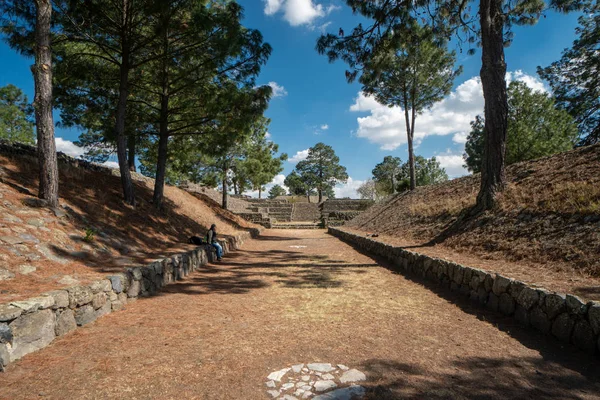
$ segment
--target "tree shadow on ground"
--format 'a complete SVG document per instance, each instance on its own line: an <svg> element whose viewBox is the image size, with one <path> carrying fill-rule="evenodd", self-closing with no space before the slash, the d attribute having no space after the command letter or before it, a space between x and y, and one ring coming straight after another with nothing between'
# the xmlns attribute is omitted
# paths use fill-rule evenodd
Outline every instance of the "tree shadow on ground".
<svg viewBox="0 0 600 400"><path fill-rule="evenodd" d="M94 234L93 240L85 243L81 250L71 248L70 244L63 244L57 240L46 245L50 252L61 261L76 261L100 272L115 272L122 271L124 267L148 263L157 258L157 253L164 257L190 250L196 246L186 244L188 239L192 235L204 236L208 228L181 212L179 206L169 198L165 198L163 208L158 212L152 205L152 188L137 179L133 181L138 203L135 208L125 204L122 200L120 177L101 171L95 171L59 163L60 195L63 204L68 204L67 213L68 223L56 221L66 226L67 231L79 231L83 237L89 228ZM35 156L8 157L15 168L4 168L4 183L24 193L37 193L38 177L38 169ZM254 229L241 227L235 220L230 220L224 215L217 214L222 221L254 234ZM221 233L221 237L231 241L232 237Z"/></svg>
<svg viewBox="0 0 600 400"><path fill-rule="evenodd" d="M366 360L360 368L368 375L368 392L367 399L390 400L401 399L555 399L569 399L596 398L600 392L599 377L588 370L586 375L568 365L561 365L536 358L523 357L519 358L498 356L497 358L467 357L457 360L449 361L446 367L447 372L433 373L411 364L399 363L393 360L377 359Z"/></svg>
<svg viewBox="0 0 600 400"><path fill-rule="evenodd" d="M576 371L585 376L594 378L600 383L600 366L596 357L581 350L570 344L562 343L550 336L544 335L530 328L523 328L515 319L488 310L478 303L472 301L460 293L451 291L450 289L412 274L406 274L399 271L397 267L382 257L375 256L352 244L347 243L358 252L367 256L376 261L378 265L398 274L415 283L424 287L459 307L462 311L472 315L478 319L494 326L518 341L527 348L537 350L546 361L557 363L570 370ZM424 398L422 397L407 397L411 398Z"/></svg>
<svg viewBox="0 0 600 400"><path fill-rule="evenodd" d="M203 295L215 293L224 294L244 294L256 289L265 288L274 285L281 285L288 288L317 288L322 289L343 287L344 283L342 278L344 274L366 274L365 268L379 266L375 263L369 264L348 263L340 260L330 260L327 256L317 255L309 255L297 252L276 250L250 252L240 251L229 254L224 260L222 264L210 264L203 266L183 281L166 287L157 295L165 295L177 293L192 295ZM270 261L260 261L252 262L251 259L267 259Z"/></svg>

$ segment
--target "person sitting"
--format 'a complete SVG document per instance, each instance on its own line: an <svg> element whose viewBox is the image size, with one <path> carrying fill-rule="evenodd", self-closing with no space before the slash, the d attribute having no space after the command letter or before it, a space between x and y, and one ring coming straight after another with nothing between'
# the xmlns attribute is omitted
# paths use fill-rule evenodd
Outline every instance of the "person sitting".
<svg viewBox="0 0 600 400"><path fill-rule="evenodd" d="M207 243L211 245L216 249L217 257L217 261L221 261L222 260L223 250L221 246L217 241L216 239L217 235L216 230L216 225L212 224L208 232L206 237L207 239Z"/></svg>

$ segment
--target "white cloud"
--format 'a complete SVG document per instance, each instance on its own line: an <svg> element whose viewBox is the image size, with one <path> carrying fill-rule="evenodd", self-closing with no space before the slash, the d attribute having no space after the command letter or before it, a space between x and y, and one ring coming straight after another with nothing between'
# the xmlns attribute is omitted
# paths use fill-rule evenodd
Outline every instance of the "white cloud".
<svg viewBox="0 0 600 400"><path fill-rule="evenodd" d="M323 124L325 125L321 125L320 128L322 130L328 130L329 128L328 124Z"/></svg>
<svg viewBox="0 0 600 400"><path fill-rule="evenodd" d="M540 91L545 93L550 91L546 87L544 83L538 77L529 75L525 73L521 70L517 70L513 72L508 72L506 78L507 80L507 84L514 80L523 82L529 87L535 91Z"/></svg>
<svg viewBox="0 0 600 400"><path fill-rule="evenodd" d="M85 153L85 149L76 145L72 142L64 139L60 137L55 137L56 150L65 154L76 158L80 157Z"/></svg>
<svg viewBox="0 0 600 400"><path fill-rule="evenodd" d="M450 178L455 178L469 174L466 168L463 167L464 163L463 159L462 154L455 154L448 150L446 152L435 156L436 160L439 162L441 167L443 167Z"/></svg>
<svg viewBox="0 0 600 400"><path fill-rule="evenodd" d="M426 137L436 135L448 135L453 134L453 140L457 143L463 143L466 138L466 132L470 132L470 122L475 119L476 115L483 113L484 101L480 77L472 77L457 87L451 94L428 110L417 116L414 139L416 144L420 143ZM378 145L384 150L393 150L407 142L405 126L405 118L403 110L399 107L389 107L380 104L372 97L367 97L360 91L355 101L350 107L350 111L357 112L369 112L367 116L357 118L358 128L355 135ZM526 74L521 71L507 73L507 80L514 79L524 82L535 90L545 90L543 84L538 78Z"/></svg>
<svg viewBox="0 0 600 400"><path fill-rule="evenodd" d="M265 137L268 139L270 139L272 136L270 132L266 132Z"/></svg>
<svg viewBox="0 0 600 400"><path fill-rule="evenodd" d="M465 144L467 141L468 133L466 132L458 132L456 133L455 133L452 139L454 143L461 144Z"/></svg>
<svg viewBox="0 0 600 400"><path fill-rule="evenodd" d="M289 158L288 159L289 162L295 164L299 162L300 161L304 160L308 157L309 149L305 149L305 150L298 151L295 155Z"/></svg>
<svg viewBox="0 0 600 400"><path fill-rule="evenodd" d="M272 94L273 98L286 96L288 93L285 88L281 85L280 85L275 82L272 81L267 84L272 88Z"/></svg>
<svg viewBox="0 0 600 400"><path fill-rule="evenodd" d="M264 0L265 4L265 6L264 11L266 15L272 15L276 13L280 8L283 2L283 0Z"/></svg>
<svg viewBox="0 0 600 400"><path fill-rule="evenodd" d="M335 5L330 5L325 7L321 4L316 3L311 0L263 0L265 5L264 9L265 15L273 15L280 12L283 12L283 17L290 25L295 26L308 25L311 29L315 29L313 23L318 19L326 16L332 12L342 8ZM321 30L325 29L328 23L319 26Z"/></svg>
<svg viewBox="0 0 600 400"><path fill-rule="evenodd" d="M118 162L114 161L107 161L100 165L102 165L111 168L118 169L119 167L119 166Z"/></svg>
<svg viewBox="0 0 600 400"><path fill-rule="evenodd" d="M350 176L345 184L338 184L334 189L334 191L336 198L342 198L347 197L355 199L360 198L356 190L366 181L358 180L354 180Z"/></svg>

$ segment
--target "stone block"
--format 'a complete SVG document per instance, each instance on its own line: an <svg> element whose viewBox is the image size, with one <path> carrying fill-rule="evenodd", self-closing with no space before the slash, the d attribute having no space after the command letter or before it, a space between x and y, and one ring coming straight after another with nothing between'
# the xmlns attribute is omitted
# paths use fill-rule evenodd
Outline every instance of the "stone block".
<svg viewBox="0 0 600 400"><path fill-rule="evenodd" d="M465 296L468 296L470 293L470 289L468 285L461 284L459 288L459 293L460 293Z"/></svg>
<svg viewBox="0 0 600 400"><path fill-rule="evenodd" d="M515 310L515 318L520 325L524 327L529 327L530 323L530 318L528 310L524 307L518 304Z"/></svg>
<svg viewBox="0 0 600 400"><path fill-rule="evenodd" d="M514 313L516 304L514 298L513 300L512 296L507 293L502 293L499 298L499 311L506 315L511 315Z"/></svg>
<svg viewBox="0 0 600 400"><path fill-rule="evenodd" d="M499 298L492 292L490 292L488 298L487 305L486 303L486 308L492 311L497 312L499 308Z"/></svg>
<svg viewBox="0 0 600 400"><path fill-rule="evenodd" d="M545 303L545 297L553 293L543 288L537 288L535 289L538 294L538 305L541 307L543 307Z"/></svg>
<svg viewBox="0 0 600 400"><path fill-rule="evenodd" d="M118 297L118 301L123 302L121 303L126 304L128 301L128 297L126 293L119 293L117 297Z"/></svg>
<svg viewBox="0 0 600 400"><path fill-rule="evenodd" d="M9 353L7 344L0 344L0 372L4 371L4 367L7 366L10 362L10 355Z"/></svg>
<svg viewBox="0 0 600 400"><path fill-rule="evenodd" d="M53 304L52 309L66 308L69 307L69 295L67 291L63 290L56 290L48 292L47 292L42 295L52 297L54 301L54 306Z"/></svg>
<svg viewBox="0 0 600 400"><path fill-rule="evenodd" d="M471 289L476 290L477 290L481 282L480 280L480 276L477 274L473 274L471 278L470 284L469 284Z"/></svg>
<svg viewBox="0 0 600 400"><path fill-rule="evenodd" d="M112 310L112 306L110 301L106 301L100 308L95 311L95 317L98 318L103 316L111 312Z"/></svg>
<svg viewBox="0 0 600 400"><path fill-rule="evenodd" d="M7 323L0 323L0 343L11 343L13 339L13 336L12 331L10 327Z"/></svg>
<svg viewBox="0 0 600 400"><path fill-rule="evenodd" d="M18 307L22 309L24 313L30 313L35 311L40 310L51 308L54 304L54 298L47 296L43 296L41 297L32 298L25 300L12 302L11 305Z"/></svg>
<svg viewBox="0 0 600 400"><path fill-rule="evenodd" d="M104 306L107 301L108 295L104 292L100 292L95 294L92 300L92 305L95 310L96 310Z"/></svg>
<svg viewBox="0 0 600 400"><path fill-rule="evenodd" d="M107 279L103 279L92 283L90 286L90 288L94 294L96 294L100 292L107 292L112 290L112 285L111 281Z"/></svg>
<svg viewBox="0 0 600 400"><path fill-rule="evenodd" d="M494 283L494 279L492 275L486 273L484 279L484 287L487 293L492 292L493 285Z"/></svg>
<svg viewBox="0 0 600 400"><path fill-rule="evenodd" d="M507 292L510 285L512 281L511 279L504 277L498 274L497 273L493 281L493 285L492 290L495 295L499 296L502 294Z"/></svg>
<svg viewBox="0 0 600 400"><path fill-rule="evenodd" d="M115 293L120 293L124 291L125 290L123 282L123 276L121 275L112 275L114 276L109 276L108 278L111 283L112 289Z"/></svg>
<svg viewBox="0 0 600 400"><path fill-rule="evenodd" d="M117 293L116 293L112 291L110 292L108 292L108 299L111 301L115 301L119 298L118 297Z"/></svg>
<svg viewBox="0 0 600 400"><path fill-rule="evenodd" d="M573 331L572 338L572 343L579 348L592 354L594 353L596 345L596 338L592 329L590 325L587 321L583 320L578 320L575 324Z"/></svg>
<svg viewBox="0 0 600 400"><path fill-rule="evenodd" d="M520 292L516 300L518 304L526 310L530 310L533 306L538 304L539 299L539 295L536 290L526 286L525 285Z"/></svg>
<svg viewBox="0 0 600 400"><path fill-rule="evenodd" d="M465 271L465 267L461 266L462 265L455 264L453 269L453 273L452 277L453 281L460 285L463 281Z"/></svg>
<svg viewBox="0 0 600 400"><path fill-rule="evenodd" d="M565 312L557 316L553 323L552 328L552 333L555 337L564 342L569 342L570 340L571 334L575 324L573 320L570 318L569 314Z"/></svg>
<svg viewBox="0 0 600 400"><path fill-rule="evenodd" d="M513 280L508 290L508 292L515 300L516 301L519 297L520 293L527 287L528 287L525 283L518 281Z"/></svg>
<svg viewBox="0 0 600 400"><path fill-rule="evenodd" d="M127 291L127 296L130 297L138 297L141 291L141 285L140 281L135 280L133 281L132 281L130 286L128 290Z"/></svg>
<svg viewBox="0 0 600 400"><path fill-rule="evenodd" d="M479 303L484 304L486 304L488 300L488 293L483 287L479 287L477 291L478 295Z"/></svg>
<svg viewBox="0 0 600 400"><path fill-rule="evenodd" d="M111 302L112 311L117 311L123 309L125 305L124 303L118 300L116 300Z"/></svg>
<svg viewBox="0 0 600 400"><path fill-rule="evenodd" d="M473 269L465 266L464 268L464 272L462 282L462 284L469 286L470 286L472 277L473 275Z"/></svg>
<svg viewBox="0 0 600 400"><path fill-rule="evenodd" d="M76 286L65 289L68 293L69 297L69 307L73 309L80 306L87 304L91 302L93 297L93 292L89 287L85 286Z"/></svg>
<svg viewBox="0 0 600 400"><path fill-rule="evenodd" d="M539 306L535 306L530 312L530 324L537 330L545 334L551 333L550 332L552 325L551 321L543 310Z"/></svg>
<svg viewBox="0 0 600 400"><path fill-rule="evenodd" d="M75 319L75 315L74 311L70 309L65 310L57 313L55 332L56 336L61 336L77 328L77 324Z"/></svg>
<svg viewBox="0 0 600 400"><path fill-rule="evenodd" d="M140 267L136 267L134 268L129 268L128 271L130 274L134 282L135 281L139 281L141 280L143 276L142 270Z"/></svg>
<svg viewBox="0 0 600 400"><path fill-rule="evenodd" d="M548 318L552 320L562 313L566 310L566 300L564 295L554 293L546 296L545 301L544 310L548 317Z"/></svg>
<svg viewBox="0 0 600 400"><path fill-rule="evenodd" d="M588 320L593 330L594 334L599 335L600 333L600 303L598 302L593 302L589 305L588 312Z"/></svg>
<svg viewBox="0 0 600 400"><path fill-rule="evenodd" d="M13 339L12 346L9 350L11 362L18 359L29 353L45 347L53 341L55 337L55 326L56 318L53 310L43 310L22 315L9 324L13 334Z"/></svg>
<svg viewBox="0 0 600 400"><path fill-rule="evenodd" d="M12 321L13 320L20 316L23 312L21 308L13 306L9 304L4 304L0 305L0 322Z"/></svg>
<svg viewBox="0 0 600 400"><path fill-rule="evenodd" d="M565 297L567 309L571 314L580 315L585 315L587 312L587 307L583 300L578 297L573 295L567 294Z"/></svg>
<svg viewBox="0 0 600 400"><path fill-rule="evenodd" d="M82 326L94 321L96 318L96 314L94 309L91 305L87 304L75 310L75 319L78 326Z"/></svg>

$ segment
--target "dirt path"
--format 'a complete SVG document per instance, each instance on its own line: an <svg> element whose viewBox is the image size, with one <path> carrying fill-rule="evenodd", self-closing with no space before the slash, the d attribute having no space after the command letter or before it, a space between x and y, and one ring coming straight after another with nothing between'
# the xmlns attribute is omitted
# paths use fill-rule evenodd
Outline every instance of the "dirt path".
<svg viewBox="0 0 600 400"><path fill-rule="evenodd" d="M267 399L266 377L272 372L298 363L317 362L340 363L366 372L370 399L435 399L486 398L585 399L600 398L600 370L598 361L570 347L519 329L510 323L464 304L456 305L447 301L452 294L435 292L380 266L373 260L320 230L273 230L226 258L223 263L204 269L156 296L130 303L125 311L111 314L56 341L49 347L10 365L6 373L0 375L0 398L102 399L107 398L152 399Z"/></svg>

